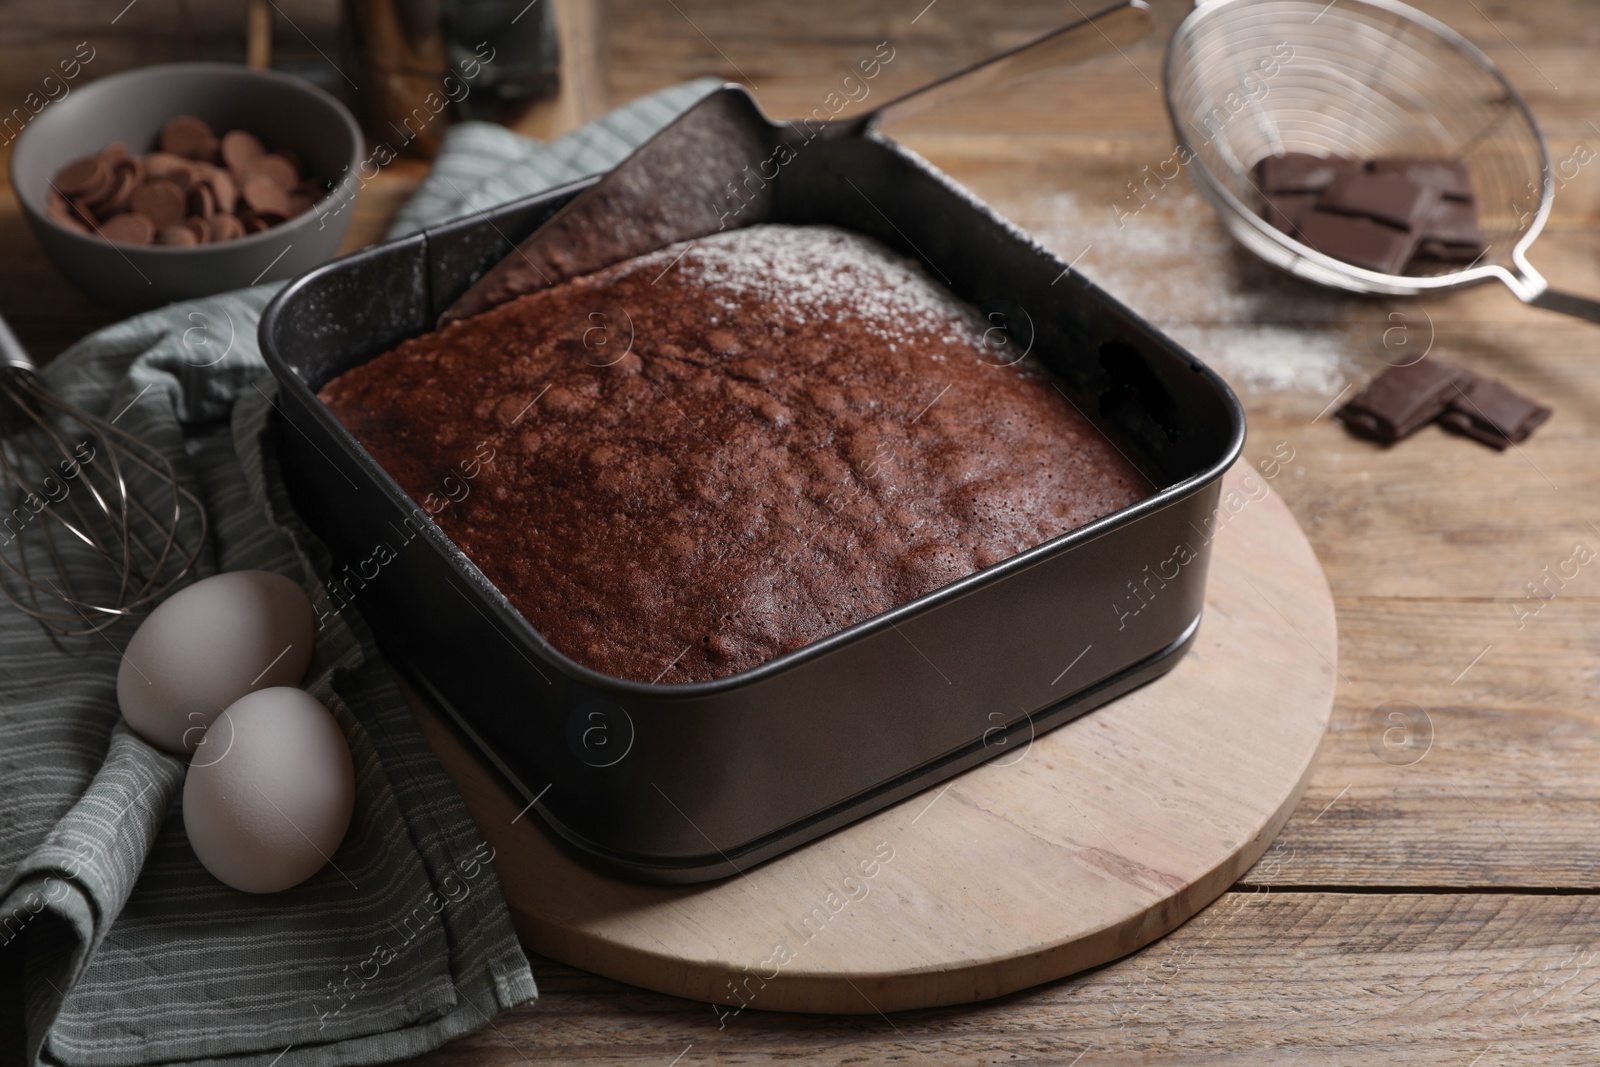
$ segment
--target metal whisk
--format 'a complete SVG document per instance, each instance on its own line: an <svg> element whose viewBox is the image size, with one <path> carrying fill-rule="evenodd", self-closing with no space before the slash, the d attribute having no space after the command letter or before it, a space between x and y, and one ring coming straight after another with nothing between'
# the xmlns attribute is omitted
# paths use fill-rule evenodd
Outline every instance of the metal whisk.
<svg viewBox="0 0 1600 1067"><path fill-rule="evenodd" d="M1358 292L1412 295L1499 279L1524 302L1600 322L1600 302L1552 291L1524 255L1549 216L1556 183L1545 141L1523 97L1482 51L1444 23L1394 0L1202 0L1171 38L1164 69L1168 110L1199 190L1211 200L1231 234L1259 257L1309 280ZM1258 212L1250 168L1263 157L1289 152L1364 158L1400 156L1454 159L1464 163L1472 178L1487 254L1464 268L1446 264L1424 265L1394 275L1358 268L1322 254L1270 225Z"/></svg>
<svg viewBox="0 0 1600 1067"><path fill-rule="evenodd" d="M20 343L0 318L0 508L0 590L11 604L39 621L53 636L72 637L95 633L151 605L189 571L206 539L207 521L201 501L182 485L171 463L156 449L106 420L72 406L46 389Z"/></svg>

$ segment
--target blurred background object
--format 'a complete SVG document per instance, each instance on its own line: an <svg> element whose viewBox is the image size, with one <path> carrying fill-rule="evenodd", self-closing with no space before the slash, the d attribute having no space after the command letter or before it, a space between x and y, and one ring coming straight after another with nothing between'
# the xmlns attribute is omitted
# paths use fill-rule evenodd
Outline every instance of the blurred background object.
<svg viewBox="0 0 1600 1067"><path fill-rule="evenodd" d="M444 21L447 53L458 71L480 56L480 49L491 48L495 56L492 66L483 73L480 86L460 104L464 118L501 120L530 102L554 96L560 89L560 55L554 10L548 0L444 0Z"/></svg>
<svg viewBox="0 0 1600 1067"><path fill-rule="evenodd" d="M559 53L551 4L534 0L345 0L344 47L351 75L364 89L358 94L359 112L372 135L403 149L429 156L436 151L448 122L455 118L505 120L529 102L554 95L559 87Z"/></svg>

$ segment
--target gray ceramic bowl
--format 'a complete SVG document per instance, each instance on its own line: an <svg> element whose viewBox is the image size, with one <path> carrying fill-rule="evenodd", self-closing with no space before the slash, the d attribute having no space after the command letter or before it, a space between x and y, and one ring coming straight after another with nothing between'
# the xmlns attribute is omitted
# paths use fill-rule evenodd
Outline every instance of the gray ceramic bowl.
<svg viewBox="0 0 1600 1067"><path fill-rule="evenodd" d="M237 65L213 63L184 63L146 67L107 77L76 89L40 112L15 143L10 160L11 182L29 223L48 256L66 278L94 300L118 310L132 311L300 274L330 259L337 249L353 213L352 195L330 195L305 213L267 231L232 241L189 247L119 245L67 229L47 217L49 181L62 166L120 140L135 154L150 151L161 128L176 115L192 114L206 121L219 133L239 127L258 135L272 149L288 149L299 155L309 173L349 185L360 168L364 144L360 128L347 109L327 93L297 78Z"/></svg>

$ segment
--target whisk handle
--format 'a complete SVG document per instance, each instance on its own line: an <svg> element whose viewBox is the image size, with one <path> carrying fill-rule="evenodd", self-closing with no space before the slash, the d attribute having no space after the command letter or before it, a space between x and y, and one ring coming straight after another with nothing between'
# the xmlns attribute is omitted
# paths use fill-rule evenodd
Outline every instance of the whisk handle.
<svg viewBox="0 0 1600 1067"><path fill-rule="evenodd" d="M0 316L0 368L32 372L36 370L35 365L2 316Z"/></svg>
<svg viewBox="0 0 1600 1067"><path fill-rule="evenodd" d="M1530 305L1559 312L1595 323L1600 324L1600 301L1553 290L1547 288L1527 300Z"/></svg>

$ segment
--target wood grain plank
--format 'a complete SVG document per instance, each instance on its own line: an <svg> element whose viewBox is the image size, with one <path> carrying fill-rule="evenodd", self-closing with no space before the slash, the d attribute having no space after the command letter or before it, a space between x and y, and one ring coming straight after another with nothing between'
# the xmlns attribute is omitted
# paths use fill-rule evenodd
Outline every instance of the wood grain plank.
<svg viewBox="0 0 1600 1067"><path fill-rule="evenodd" d="M605 24L619 29L608 43L613 60L607 73L614 99L628 99L690 76L711 75L752 84L770 115L800 115L816 105L872 43L888 40L898 54L877 85L886 95L906 90L1077 18L1075 9L1038 0L993 5L947 0L865 5L829 0L792 8L758 8L732 0L683 0L671 5L645 0L605 0ZM1545 121L1576 127L1596 115L1585 46L1595 47L1593 12L1580 0L1514 6L1456 0L1423 0L1415 5L1460 30L1499 64ZM1155 0L1156 28L1145 42L1094 66L1049 76L1048 87L985 94L982 104L955 104L941 115L962 115L950 127L1023 133L1056 123L1067 95L1085 94L1091 121L1115 132L1167 132L1160 91L1162 52L1172 31L1193 6L1185 0ZM1081 4L1082 12L1101 5Z"/></svg>
<svg viewBox="0 0 1600 1067"><path fill-rule="evenodd" d="M1339 601L1341 686L1334 716L1311 786L1280 838L1281 861L1268 871L1257 867L1244 880L1254 884L1396 886L1501 886L1600 890L1600 775L1600 663L1592 647L1600 625L1600 602L1560 594L1519 626L1508 601L1349 599ZM1386 731L1408 728L1421 748L1404 753L1384 745ZM1391 745L1405 738L1391 732Z"/></svg>
<svg viewBox="0 0 1600 1067"><path fill-rule="evenodd" d="M712 1006L634 990L539 958L534 962L543 997L536 1005L497 1017L495 1025L424 1059L429 1064L483 1067L547 1061L601 1065L680 1064L840 1063L1105 1065L1324 1066L1406 1063L1428 1067L1593 1066L1596 999L1600 994L1600 902L1594 897L1454 894L1305 894L1258 890L1232 893L1158 944L1097 971L979 1005L890 1015L794 1016L749 1010L722 1025Z"/></svg>
<svg viewBox="0 0 1600 1067"><path fill-rule="evenodd" d="M1351 437L1325 417L1314 425L1258 415L1247 454L1265 456L1274 448L1294 450L1295 460L1280 490L1304 525L1327 570L1336 596L1497 599L1495 614L1510 622L1513 602L1528 611L1553 594L1566 601L1600 596L1600 568L1578 562L1561 566L1581 545L1600 552L1600 471L1593 461L1594 382L1583 388L1528 388L1558 409L1547 431L1512 451L1498 453L1434 427L1386 451Z"/></svg>

